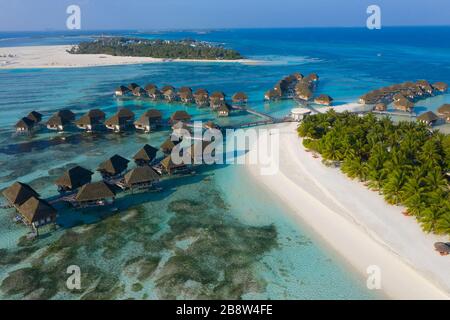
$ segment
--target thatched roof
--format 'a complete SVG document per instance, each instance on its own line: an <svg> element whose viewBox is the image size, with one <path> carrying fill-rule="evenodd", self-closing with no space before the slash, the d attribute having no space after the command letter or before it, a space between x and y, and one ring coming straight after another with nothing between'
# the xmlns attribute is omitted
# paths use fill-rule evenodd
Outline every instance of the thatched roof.
<svg viewBox="0 0 450 320"><path fill-rule="evenodd" d="M235 102L244 102L248 100L248 96L243 92L239 92L235 93L232 97L232 101Z"/></svg>
<svg viewBox="0 0 450 320"><path fill-rule="evenodd" d="M136 88L140 86L139 85L135 83L130 83L127 88L131 91L132 91Z"/></svg>
<svg viewBox="0 0 450 320"><path fill-rule="evenodd" d="M121 173L126 170L129 162L129 160L124 158L117 154L100 164L97 170L98 171L105 172L111 175L117 175Z"/></svg>
<svg viewBox="0 0 450 320"><path fill-rule="evenodd" d="M192 94L192 88L188 87L184 86L186 87L182 87L177 91L181 94L182 93L188 93Z"/></svg>
<svg viewBox="0 0 450 320"><path fill-rule="evenodd" d="M231 108L230 107L227 103L221 103L219 107L216 110L219 112L224 112L229 113Z"/></svg>
<svg viewBox="0 0 450 320"><path fill-rule="evenodd" d="M309 100L311 97L312 99L313 94L311 90L307 88L303 87L296 90L296 93L299 98Z"/></svg>
<svg viewBox="0 0 450 320"><path fill-rule="evenodd" d="M319 78L318 74L314 73L312 73L308 75L304 78L308 81L318 81L319 79Z"/></svg>
<svg viewBox="0 0 450 320"><path fill-rule="evenodd" d="M105 112L99 109L93 109L89 111L85 114L88 115L90 117L99 119L100 120L104 120L105 118Z"/></svg>
<svg viewBox="0 0 450 320"><path fill-rule="evenodd" d="M85 114L77 120L75 122L76 125L86 126L87 125L94 125L99 123L100 119L95 117L91 117L89 114Z"/></svg>
<svg viewBox="0 0 450 320"><path fill-rule="evenodd" d="M186 91L181 91L183 92L179 92L178 94L181 99L192 99L193 97L192 92Z"/></svg>
<svg viewBox="0 0 450 320"><path fill-rule="evenodd" d="M54 126L64 126L70 123L70 122L71 121L66 118L62 117L59 115L55 114L47 121L47 125Z"/></svg>
<svg viewBox="0 0 450 320"><path fill-rule="evenodd" d="M169 91L175 92L175 87L174 87L170 85L166 85L162 87L161 90L164 94L165 93L168 91Z"/></svg>
<svg viewBox="0 0 450 320"><path fill-rule="evenodd" d="M217 91L213 92L210 96L210 98L215 100L217 99L221 100L225 99L225 94L222 92Z"/></svg>
<svg viewBox="0 0 450 320"><path fill-rule="evenodd" d="M166 171L170 171L174 169L182 167L185 165L184 163L176 164L172 161L172 159L171 155L169 155L160 162L163 167Z"/></svg>
<svg viewBox="0 0 450 320"><path fill-rule="evenodd" d="M398 109L405 110L405 111L412 110L414 106L414 103L407 99L408 98L405 98L397 100L394 102L394 106Z"/></svg>
<svg viewBox="0 0 450 320"><path fill-rule="evenodd" d="M55 113L55 115L59 116L63 118L64 118L70 122L71 121L75 120L75 114L71 111L67 109L63 109L65 110L61 110Z"/></svg>
<svg viewBox="0 0 450 320"><path fill-rule="evenodd" d="M66 171L61 177L60 177L55 181L55 185L69 188L73 190L87 183L91 182L91 176L94 174L91 171L80 166L76 166Z"/></svg>
<svg viewBox="0 0 450 320"><path fill-rule="evenodd" d="M33 196L35 197L39 197L39 194L35 191L28 185L20 182L16 182L2 192L3 196L13 205L20 205Z"/></svg>
<svg viewBox="0 0 450 320"><path fill-rule="evenodd" d="M99 182L96 182L87 184L82 187L79 191L76 196L76 200L81 202L92 201L100 200L115 197L115 192L109 185L102 181Z"/></svg>
<svg viewBox="0 0 450 320"><path fill-rule="evenodd" d="M448 84L447 84L444 82L437 82L432 85L432 86L434 89L439 91L444 92L448 90Z"/></svg>
<svg viewBox="0 0 450 320"><path fill-rule="evenodd" d="M280 96L279 92L276 91L272 89L270 90L268 90L265 94L265 98L270 99L279 98Z"/></svg>
<svg viewBox="0 0 450 320"><path fill-rule="evenodd" d="M156 109L149 109L142 115L144 115L152 120L158 120L162 118L162 112Z"/></svg>
<svg viewBox="0 0 450 320"><path fill-rule="evenodd" d="M155 158L158 151L158 149L154 148L154 147L147 144L143 146L133 157L134 160L151 161Z"/></svg>
<svg viewBox="0 0 450 320"><path fill-rule="evenodd" d="M146 89L147 94L150 95L155 95L159 96L161 95L161 91L158 88L154 87L156 88L152 88Z"/></svg>
<svg viewBox="0 0 450 320"><path fill-rule="evenodd" d="M120 117L125 118L128 120L134 119L135 115L132 111L126 108L120 108L116 114Z"/></svg>
<svg viewBox="0 0 450 320"><path fill-rule="evenodd" d="M302 80L304 77L304 75L298 72L291 74L298 80Z"/></svg>
<svg viewBox="0 0 450 320"><path fill-rule="evenodd" d="M444 104L438 108L437 111L439 114L448 116L449 114L450 116L450 104Z"/></svg>
<svg viewBox="0 0 450 320"><path fill-rule="evenodd" d="M32 111L27 115L26 119L27 118L31 120L36 123L40 122L42 119L42 114L36 111Z"/></svg>
<svg viewBox="0 0 450 320"><path fill-rule="evenodd" d="M28 130L29 130L34 127L35 123L35 122L30 119L26 117L25 117L21 119L15 124L16 129L17 128L22 128Z"/></svg>
<svg viewBox="0 0 450 320"><path fill-rule="evenodd" d="M141 96L145 94L146 92L145 90L140 87L136 87L132 92L133 92L133 95L137 96Z"/></svg>
<svg viewBox="0 0 450 320"><path fill-rule="evenodd" d="M47 218L51 218L52 222L56 217L57 212L55 208L51 206L48 202L33 196L26 201L18 208L19 213L30 223L38 222L42 220L47 220Z"/></svg>
<svg viewBox="0 0 450 320"><path fill-rule="evenodd" d="M170 153L175 146L182 141L176 138L173 141L172 136L170 136L161 144L160 149L161 150L166 153Z"/></svg>
<svg viewBox="0 0 450 320"><path fill-rule="evenodd" d="M174 112L171 116L171 118L170 118L172 122L177 121L190 121L191 119L191 117L186 111L181 110Z"/></svg>
<svg viewBox="0 0 450 320"><path fill-rule="evenodd" d="M128 185L153 182L159 180L159 175L149 166L144 166L140 167L137 167L128 172L124 177L125 183Z"/></svg>
<svg viewBox="0 0 450 320"><path fill-rule="evenodd" d="M154 84L147 84L144 89L148 92L148 91L157 89L157 86Z"/></svg>
<svg viewBox="0 0 450 320"><path fill-rule="evenodd" d="M417 116L417 120L428 122L428 123L431 122L437 121L439 118L436 114L431 111L428 111L422 114L418 117Z"/></svg>
<svg viewBox="0 0 450 320"><path fill-rule="evenodd" d="M450 244L448 243L440 242L436 242L434 245L436 251L443 253L450 253Z"/></svg>
<svg viewBox="0 0 450 320"><path fill-rule="evenodd" d="M198 89L193 93L194 97L198 98L201 97L208 97L209 93L206 89L200 88Z"/></svg>
<svg viewBox="0 0 450 320"><path fill-rule="evenodd" d="M319 104L328 104L328 105L332 103L333 99L333 98L325 94L322 94L315 98L315 102Z"/></svg>
<svg viewBox="0 0 450 320"><path fill-rule="evenodd" d="M105 121L105 125L110 126L115 126L113 125L121 126L126 124L127 120L127 118L125 117L120 117L116 112L116 114L112 116Z"/></svg>

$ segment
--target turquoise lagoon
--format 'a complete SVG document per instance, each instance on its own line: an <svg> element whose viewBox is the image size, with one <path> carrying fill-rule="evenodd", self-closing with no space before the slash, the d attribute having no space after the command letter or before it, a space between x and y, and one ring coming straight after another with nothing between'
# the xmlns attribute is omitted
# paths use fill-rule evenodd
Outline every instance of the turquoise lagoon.
<svg viewBox="0 0 450 320"><path fill-rule="evenodd" d="M24 240L25 228L12 222L12 210L0 209L0 298L59 298L76 299L129 298L166 299L170 298L357 299L380 299L383 293L366 290L364 276L358 274L324 244L305 226L299 226L291 217L288 209L264 189L254 183L244 168L235 165L201 168L197 175L162 181L164 192L121 195L116 203L117 213L106 210L80 212L60 206L59 229L31 243ZM268 104L261 99L264 92L283 76L293 72L316 72L321 76L318 92L332 95L338 103L354 102L360 94L382 85L409 80L424 79L450 82L450 65L449 44L438 40L450 36L450 28L394 28L375 33L361 29L334 29L222 30L198 34L194 32L148 33L114 32L118 34L145 37L184 38L189 37L221 43L239 50L247 57L266 61L260 65L212 63L166 63L75 69L0 70L0 190L17 180L30 184L45 198L57 193L53 181L69 166L75 163L94 170L100 162L116 153L129 158L145 143L157 146L167 137L169 131L159 131L149 134L87 134L75 131L59 134L42 131L31 137L14 135L12 124L32 110L37 110L48 116L60 108L69 108L79 115L92 108L100 108L110 115L123 105L130 108L138 114L149 108L159 108L167 118L175 110L186 110L198 120L213 120L225 125L252 120L254 116L239 114L220 120L206 109L174 104L155 103L140 99L115 99L112 95L113 87L131 82L181 86L204 87L211 91L222 90L229 96L241 89L249 94L251 107L278 116L285 116L295 104L291 101ZM75 43L94 34L20 33L0 35L2 46ZM79 265L82 272L82 290L70 292L65 285L68 265ZM449 95L441 95L419 103L419 110L433 110L450 100Z"/></svg>

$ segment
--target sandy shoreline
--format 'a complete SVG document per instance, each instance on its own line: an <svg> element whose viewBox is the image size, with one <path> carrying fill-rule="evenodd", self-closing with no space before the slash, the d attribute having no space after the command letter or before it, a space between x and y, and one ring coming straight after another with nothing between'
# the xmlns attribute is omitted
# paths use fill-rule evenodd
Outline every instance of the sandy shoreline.
<svg viewBox="0 0 450 320"><path fill-rule="evenodd" d="M0 69L14 69L59 68L73 68L92 67L135 64L179 62L226 63L259 64L261 61L244 59L240 60L207 60L185 59L168 59L145 57L122 57L100 54L89 54L77 55L69 54L66 50L70 49L73 45L57 45L53 46L35 46L13 47L0 47Z"/></svg>
<svg viewBox="0 0 450 320"><path fill-rule="evenodd" d="M312 154L305 151L295 131L296 123L276 125L280 130L280 169L275 175L261 176L259 165L246 165L252 177L281 199L292 211L295 218L302 224L306 223L333 249L366 278L368 266L377 265L381 272L381 290L389 297L395 299L450 299L450 257L442 257L433 250L433 243L447 238L424 234L414 219L401 214L403 208L388 205L378 193L370 191L360 183L349 179L337 169L324 166L319 159L313 159Z"/></svg>

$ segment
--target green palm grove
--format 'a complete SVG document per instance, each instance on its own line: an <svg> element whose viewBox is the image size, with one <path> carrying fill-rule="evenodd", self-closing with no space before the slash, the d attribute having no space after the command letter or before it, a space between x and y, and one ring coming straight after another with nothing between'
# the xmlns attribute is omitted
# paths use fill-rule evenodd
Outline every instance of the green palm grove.
<svg viewBox="0 0 450 320"><path fill-rule="evenodd" d="M336 162L344 173L351 178L363 181L367 187L382 194L388 203L394 205L404 205L407 209L406 214L414 216L421 225L424 231L450 235L450 200L449 183L447 179L450 168L450 135L446 135L436 131L432 131L424 124L406 121L395 123L387 117L379 118L372 114L368 114L362 117L348 112L338 113L332 110L324 114L313 115L305 119L298 127L298 135L304 138L303 143L306 148L321 154L325 162Z"/></svg>

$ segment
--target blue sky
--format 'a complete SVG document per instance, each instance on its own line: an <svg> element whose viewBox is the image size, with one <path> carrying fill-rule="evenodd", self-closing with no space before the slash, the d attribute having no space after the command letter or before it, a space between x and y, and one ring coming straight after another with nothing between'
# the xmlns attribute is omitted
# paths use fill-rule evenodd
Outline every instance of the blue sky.
<svg viewBox="0 0 450 320"><path fill-rule="evenodd" d="M402 25L450 25L450 0L287 0L0 0L0 31L37 30L64 30L67 17L66 11L67 5L78 4L82 11L82 30L117 29L161 29L236 28L292 27L336 26L342 27L357 26L363 27L367 18L366 9L368 5L377 4L382 8L382 22L383 26Z"/></svg>

